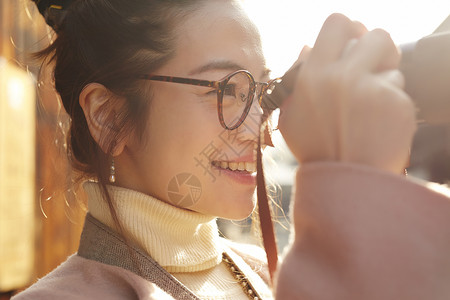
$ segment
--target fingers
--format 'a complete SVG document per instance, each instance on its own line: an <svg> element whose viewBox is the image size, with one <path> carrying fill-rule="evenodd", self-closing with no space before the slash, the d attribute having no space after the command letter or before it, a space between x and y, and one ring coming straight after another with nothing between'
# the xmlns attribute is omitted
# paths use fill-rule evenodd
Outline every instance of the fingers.
<svg viewBox="0 0 450 300"><path fill-rule="evenodd" d="M298 58L296 62L296 63L300 63L307 60L311 52L312 48L306 45L305 45L300 53Z"/></svg>
<svg viewBox="0 0 450 300"><path fill-rule="evenodd" d="M400 61L400 53L398 49L387 32L380 29L376 29L368 32L364 25L356 21L352 21L343 15L339 14L332 14L325 22L321 30L314 46L314 51L307 53L310 58L311 63L318 65L325 65L336 61L343 58L347 58L349 66L356 70L377 72L397 68Z"/></svg>
<svg viewBox="0 0 450 300"><path fill-rule="evenodd" d="M312 50L312 48L306 45L302 48L302 49L297 59L293 65L292 65L288 71L288 72L293 69L295 68L303 62L305 62L308 58Z"/></svg>
<svg viewBox="0 0 450 300"><path fill-rule="evenodd" d="M389 82L393 85L399 89L403 90L405 85L405 80L403 74L397 69L393 69L395 70L391 70L380 72L379 75L380 77L384 78L385 81Z"/></svg>
<svg viewBox="0 0 450 300"><path fill-rule="evenodd" d="M312 50L305 48L298 59L304 62L298 73L291 99L283 104L279 121L279 128L294 156L301 162L307 162L323 160L335 160L360 163L396 172L404 167L405 150L409 147L415 128L415 109L408 95L403 91L404 81L403 75L397 70L400 55L389 34L379 29L368 32L364 26L336 13L327 19Z"/></svg>
<svg viewBox="0 0 450 300"><path fill-rule="evenodd" d="M369 71L376 72L393 69L397 68L400 61L400 52L392 40L390 36L386 31L380 29L376 29L364 34L356 43L354 39L348 44L343 58L345 58L355 71L361 70L362 72Z"/></svg>
<svg viewBox="0 0 450 300"><path fill-rule="evenodd" d="M343 15L341 14L332 14L325 22L321 30L314 46L314 51L311 52L310 57L311 63L315 63L323 65L336 61L340 58L349 40L361 37L368 30L359 22L352 21Z"/></svg>

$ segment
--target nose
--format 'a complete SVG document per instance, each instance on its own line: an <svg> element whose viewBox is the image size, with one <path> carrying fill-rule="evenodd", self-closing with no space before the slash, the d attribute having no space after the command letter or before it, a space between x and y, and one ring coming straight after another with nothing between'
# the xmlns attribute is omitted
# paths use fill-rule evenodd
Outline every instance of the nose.
<svg viewBox="0 0 450 300"><path fill-rule="evenodd" d="M239 135L242 142L246 142L251 141L257 142L260 132L260 127L261 121L263 114L263 110L258 102L258 95L255 95L251 106L246 118L242 124L235 130L239 131Z"/></svg>
<svg viewBox="0 0 450 300"><path fill-rule="evenodd" d="M257 124L257 128L255 128L256 136L258 138L261 131L262 144L263 150L267 146L274 147L272 140L272 131L271 127L273 126L269 119L271 114L271 110L264 110L261 106L260 101L262 96L264 85L262 85L257 91L249 114L252 114L253 124ZM262 122L264 122L264 129L261 128ZM257 143L257 139L255 140Z"/></svg>

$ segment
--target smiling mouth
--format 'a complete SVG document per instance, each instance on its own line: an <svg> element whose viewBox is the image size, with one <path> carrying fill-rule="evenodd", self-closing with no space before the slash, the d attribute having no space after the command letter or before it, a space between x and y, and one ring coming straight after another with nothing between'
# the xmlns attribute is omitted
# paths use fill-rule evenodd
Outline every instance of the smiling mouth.
<svg viewBox="0 0 450 300"><path fill-rule="evenodd" d="M240 171L249 173L253 173L256 172L256 162L237 162L217 161L212 161L211 164L216 167L223 169L234 171Z"/></svg>

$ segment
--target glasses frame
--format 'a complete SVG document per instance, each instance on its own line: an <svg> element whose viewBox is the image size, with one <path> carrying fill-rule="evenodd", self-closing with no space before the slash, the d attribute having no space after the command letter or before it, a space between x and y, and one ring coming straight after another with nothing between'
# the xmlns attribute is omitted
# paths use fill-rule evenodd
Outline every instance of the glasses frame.
<svg viewBox="0 0 450 300"><path fill-rule="evenodd" d="M259 105L261 106L262 96L269 91L269 87L273 86L273 83L279 83L282 78L276 78L267 82L256 82L252 74L246 70L237 70L227 75L220 80L216 81L203 80L190 78L179 77L159 75L143 75L141 79L164 82L175 83L199 86L215 88L217 92L217 103L219 122L224 129L233 130L239 127L245 120L248 115L256 95L257 88L259 85L260 89L257 96ZM252 100L247 102L242 115L234 125L230 127L225 123L223 115L223 99L224 91L230 79L238 73L245 74L250 80L249 95ZM271 92L274 89L270 89Z"/></svg>

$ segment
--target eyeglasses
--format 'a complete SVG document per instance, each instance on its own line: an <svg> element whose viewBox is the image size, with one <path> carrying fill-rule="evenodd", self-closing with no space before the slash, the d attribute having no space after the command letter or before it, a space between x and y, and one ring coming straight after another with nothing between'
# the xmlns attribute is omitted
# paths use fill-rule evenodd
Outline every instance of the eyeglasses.
<svg viewBox="0 0 450 300"><path fill-rule="evenodd" d="M277 83L281 82L281 78L277 78L265 83L255 81L251 73L245 70L238 70L226 76L222 79L218 81L212 81L178 77L153 75L145 75L140 79L185 84L215 88L217 95L218 115L220 123L226 130L233 130L239 127L245 120L250 110L256 94L260 106L265 109L262 99L264 94L271 94Z"/></svg>

